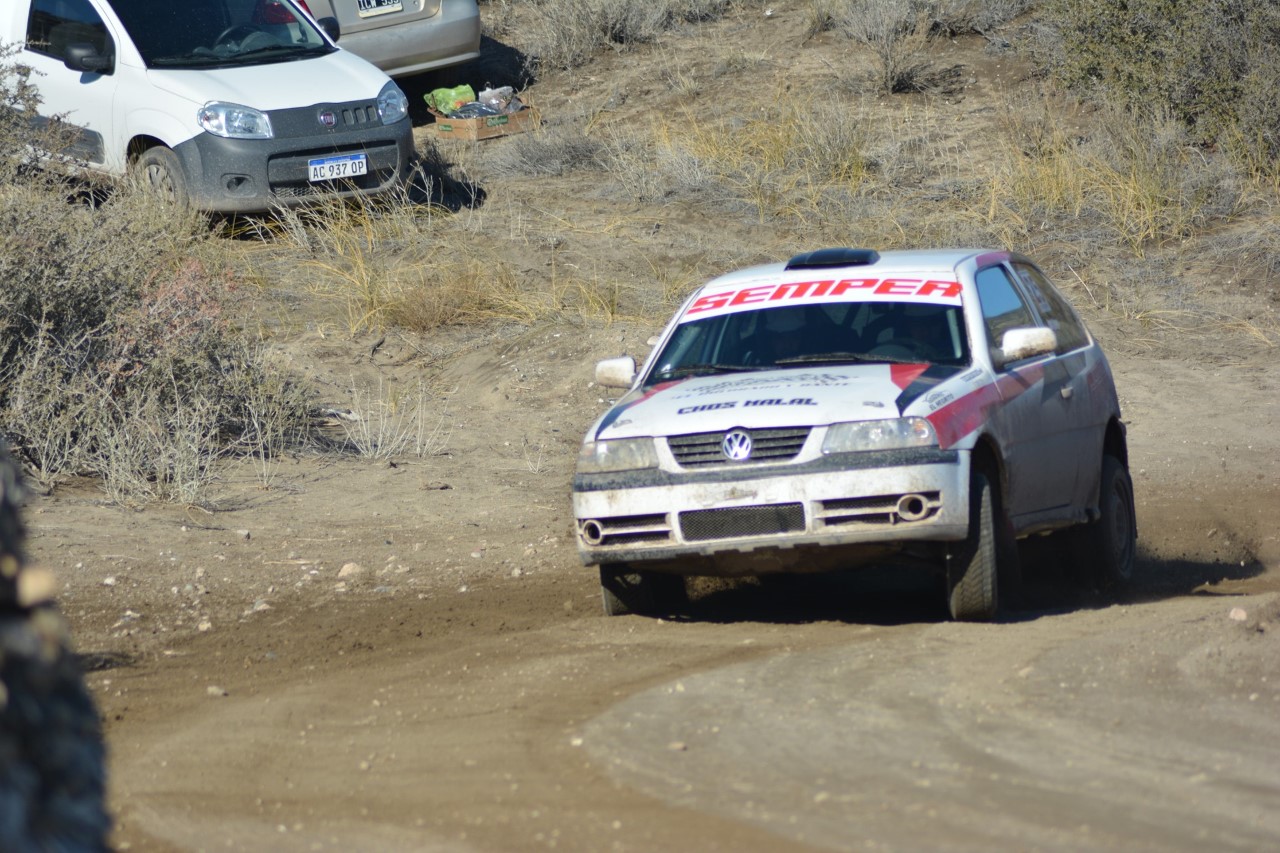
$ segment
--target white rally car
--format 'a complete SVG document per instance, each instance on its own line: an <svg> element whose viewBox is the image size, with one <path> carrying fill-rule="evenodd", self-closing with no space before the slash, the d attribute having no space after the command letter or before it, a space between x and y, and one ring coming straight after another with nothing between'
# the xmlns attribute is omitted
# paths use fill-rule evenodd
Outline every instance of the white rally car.
<svg viewBox="0 0 1280 853"><path fill-rule="evenodd" d="M984 250L876 251L861 249L823 249L715 278L692 294L664 331L640 371L629 356L598 363L597 382L630 390L590 427L581 449L572 489L578 546L585 565L598 564L606 614L654 613L678 603L688 575L741 576L834 570L873 562L922 563L945 575L949 611L956 620L988 620L997 615L999 578L1015 558L1014 538L1058 531L1102 583L1123 581L1131 575L1136 549L1136 528L1125 434L1109 364L1076 313L1033 262L1012 252Z"/></svg>

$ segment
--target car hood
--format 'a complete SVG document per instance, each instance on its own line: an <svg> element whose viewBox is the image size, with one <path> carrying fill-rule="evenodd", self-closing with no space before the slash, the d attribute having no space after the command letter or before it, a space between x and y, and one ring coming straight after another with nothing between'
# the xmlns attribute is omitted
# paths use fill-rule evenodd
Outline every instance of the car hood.
<svg viewBox="0 0 1280 853"><path fill-rule="evenodd" d="M389 79L379 70L364 60L346 51L339 50L321 57L261 65L208 69L149 69L147 78L158 88L199 105L215 101L234 103L263 111L270 111L309 106L304 93L314 92L323 95L323 100L314 103L338 103L375 99Z"/></svg>
<svg viewBox="0 0 1280 853"><path fill-rule="evenodd" d="M687 434L743 427L753 429L774 427L822 425L844 421L875 420L900 417L922 395L959 371L955 368L940 368L923 365L867 365L776 370L684 379L636 390L623 397L597 424L589 438L606 439Z"/></svg>

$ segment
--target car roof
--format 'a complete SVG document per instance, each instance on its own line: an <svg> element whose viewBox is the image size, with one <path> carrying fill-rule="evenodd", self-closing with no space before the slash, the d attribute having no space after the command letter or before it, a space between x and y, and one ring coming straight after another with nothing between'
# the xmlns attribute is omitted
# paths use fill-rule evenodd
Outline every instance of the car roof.
<svg viewBox="0 0 1280 853"><path fill-rule="evenodd" d="M1009 258L1011 253L1001 250L970 248L945 248L939 249L874 251L863 249L824 249L795 256L789 261L758 265L727 273L710 280L698 290L702 293L740 287L749 283L784 279L793 281L797 275L820 273L869 274L881 277L890 277L897 274L952 274L959 265L972 258ZM842 257L850 259L850 263L841 263Z"/></svg>

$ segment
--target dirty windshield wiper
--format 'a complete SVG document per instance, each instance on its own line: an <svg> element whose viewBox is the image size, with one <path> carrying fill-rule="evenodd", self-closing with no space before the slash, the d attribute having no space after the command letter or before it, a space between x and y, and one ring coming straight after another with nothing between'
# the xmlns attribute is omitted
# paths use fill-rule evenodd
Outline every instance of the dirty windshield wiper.
<svg viewBox="0 0 1280 853"><path fill-rule="evenodd" d="M740 372L748 372L769 369L769 365L736 365L703 363L671 368L656 372L653 376L661 378L669 378L698 375L709 375Z"/></svg>

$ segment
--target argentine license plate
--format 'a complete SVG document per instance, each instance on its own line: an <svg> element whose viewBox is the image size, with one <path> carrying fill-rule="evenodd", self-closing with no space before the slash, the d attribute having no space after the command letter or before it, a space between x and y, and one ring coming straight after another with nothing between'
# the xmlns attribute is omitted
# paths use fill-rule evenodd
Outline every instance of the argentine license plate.
<svg viewBox="0 0 1280 853"><path fill-rule="evenodd" d="M367 17L396 12L403 10L403 0L357 0L357 9L359 17Z"/></svg>
<svg viewBox="0 0 1280 853"><path fill-rule="evenodd" d="M364 153L348 155L341 155L308 160L310 182L317 182L352 178L361 176L366 174L368 169L367 157Z"/></svg>

